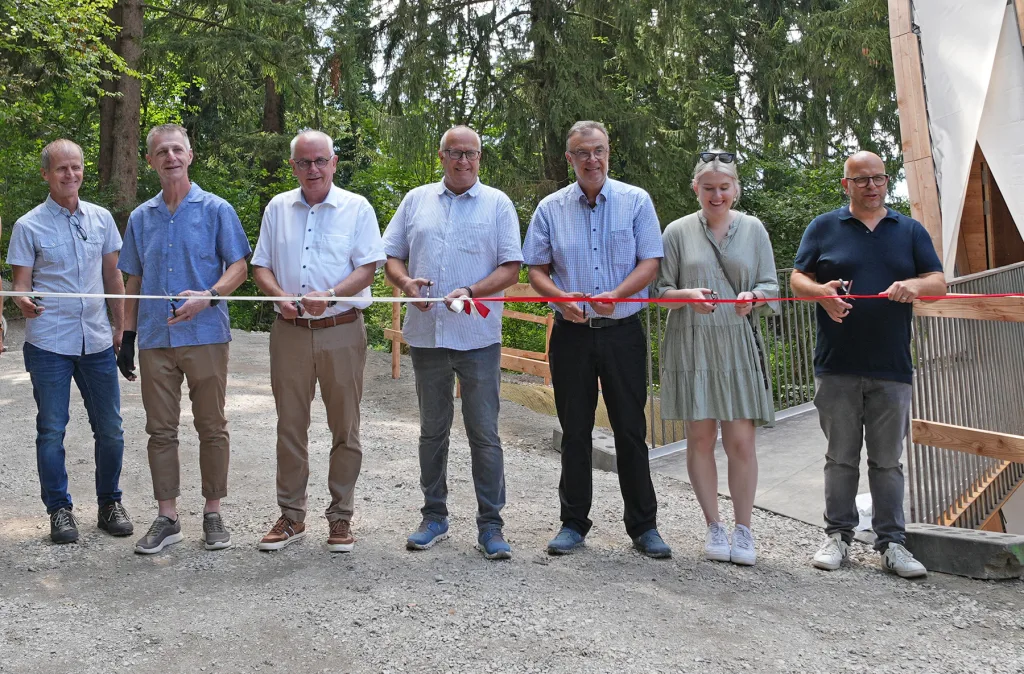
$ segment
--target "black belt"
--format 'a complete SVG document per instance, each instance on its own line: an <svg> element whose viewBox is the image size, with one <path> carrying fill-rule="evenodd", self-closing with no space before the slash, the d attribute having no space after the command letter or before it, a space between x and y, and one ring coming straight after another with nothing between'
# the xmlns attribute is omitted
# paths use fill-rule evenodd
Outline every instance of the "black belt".
<svg viewBox="0 0 1024 674"><path fill-rule="evenodd" d="M619 318L591 317L582 322L577 323L563 318L561 314L556 312L555 317L556 322L563 324L581 327L600 328L615 327L641 321L640 320L639 312L624 318Z"/></svg>

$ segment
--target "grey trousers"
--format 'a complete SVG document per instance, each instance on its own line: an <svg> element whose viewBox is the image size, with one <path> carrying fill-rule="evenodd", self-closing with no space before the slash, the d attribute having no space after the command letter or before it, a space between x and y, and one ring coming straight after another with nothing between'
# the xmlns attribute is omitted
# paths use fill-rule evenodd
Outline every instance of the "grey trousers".
<svg viewBox="0 0 1024 674"><path fill-rule="evenodd" d="M883 552L891 541L903 545L905 539L904 496L904 475L900 461L908 428L913 386L900 382L849 375L824 375L816 378L815 406L818 410L820 424L828 442L824 472L826 534L839 533L847 543L851 542L859 517L854 503L858 488L861 445L867 448L868 477L874 512L872 526L876 538L875 549Z"/></svg>

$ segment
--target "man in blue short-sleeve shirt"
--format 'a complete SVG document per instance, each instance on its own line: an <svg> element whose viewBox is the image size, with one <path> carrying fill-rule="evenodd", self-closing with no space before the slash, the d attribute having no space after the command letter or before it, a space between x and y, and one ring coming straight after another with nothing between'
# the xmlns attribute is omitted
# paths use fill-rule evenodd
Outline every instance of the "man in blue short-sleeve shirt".
<svg viewBox="0 0 1024 674"><path fill-rule="evenodd" d="M818 300L815 360L816 389L814 401L828 445L825 467L825 514L827 539L812 560L817 568L837 570L846 556L859 518L855 504L862 444L866 446L873 508L873 528L884 568L903 577L925 576L927 570L906 550L903 506L904 478L900 461L908 428L912 391L911 328L915 298L940 295L947 291L941 265L928 233L920 223L884 206L888 178L882 159L870 152L858 152L846 161L842 183L851 204L816 218L805 231L795 261L791 284L797 295L826 298ZM879 296L875 298L842 300L844 293Z"/></svg>
<svg viewBox="0 0 1024 674"><path fill-rule="evenodd" d="M135 552L151 554L183 539L175 505L180 492L178 448L181 384L187 379L195 426L199 435L202 493L206 500L203 522L205 547L212 550L230 547L230 535L220 516L220 499L226 495L229 458L229 436L224 411L230 331L228 310L218 297L229 295L245 280L251 248L234 209L225 201L189 181L188 168L194 158L185 128L170 124L154 127L147 136L147 161L160 177L161 192L131 212L118 267L128 275L127 294L184 296L185 300L150 299L125 301L125 339L117 364L126 378L134 381L134 353L137 332L142 398L147 417L148 454L159 514L147 534L136 543Z"/></svg>
<svg viewBox="0 0 1024 674"><path fill-rule="evenodd" d="M657 501L650 475L645 416L647 393L646 368L647 345L639 314L641 303L619 303L607 300L648 297L647 287L656 275L663 250L659 224L651 198L644 190L607 177L610 152L608 133L600 122L580 121L569 130L565 157L573 167L577 181L543 199L535 211L524 241L523 251L531 285L541 296L566 298L552 305L556 313L549 346L549 359L557 413L562 427L560 496L562 529L548 544L549 554L565 554L581 546L592 524L589 515L592 499L592 436L599 380L613 429L619 478L625 506L623 520L636 548L644 555L666 559L672 552L656 530ZM586 295L590 300L573 301Z"/></svg>

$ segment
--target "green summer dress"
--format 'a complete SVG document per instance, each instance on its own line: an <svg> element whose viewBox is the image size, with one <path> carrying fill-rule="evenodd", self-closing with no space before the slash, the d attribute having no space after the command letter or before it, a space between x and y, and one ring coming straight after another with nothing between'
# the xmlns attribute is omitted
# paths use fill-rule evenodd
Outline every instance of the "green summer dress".
<svg viewBox="0 0 1024 674"><path fill-rule="evenodd" d="M691 421L706 419L728 420L752 419L757 427L774 423L774 407L762 377L754 334L746 317L738 316L732 304L720 304L712 314L698 314L688 304L672 305L660 354L663 367L661 382L661 418ZM721 299L736 299L734 292L712 247L719 247L723 263L738 292L759 290L766 298L777 298L779 291L771 243L763 224L755 217L738 212L720 246L698 212L669 223L663 233L664 254L655 286L656 296L661 297L668 289L707 288L715 291ZM767 315L777 310L777 301L754 309L755 315Z"/></svg>

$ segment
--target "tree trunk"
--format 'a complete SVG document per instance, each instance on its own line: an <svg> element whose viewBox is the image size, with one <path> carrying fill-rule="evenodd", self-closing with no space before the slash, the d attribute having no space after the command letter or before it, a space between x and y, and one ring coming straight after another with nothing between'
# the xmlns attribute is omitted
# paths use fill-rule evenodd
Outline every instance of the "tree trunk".
<svg viewBox="0 0 1024 674"><path fill-rule="evenodd" d="M552 0L531 0L531 19L530 38L534 46L534 79L535 109L539 112L538 116L544 177L556 190L569 184L568 167L564 154L564 135L569 129L558 129L552 122L555 101L551 99L556 89L558 77L555 60L558 56L558 48L554 38L556 3Z"/></svg>
<svg viewBox="0 0 1024 674"><path fill-rule="evenodd" d="M264 81L264 104L261 131L266 134L282 134L284 130L284 120L285 114L284 97L276 88L276 84L272 76L268 75ZM265 172L262 182L261 199L261 212L272 197L267 188L275 181L277 172L281 165L281 157L277 154L278 143L264 143L265 155L261 161L261 165Z"/></svg>
<svg viewBox="0 0 1024 674"><path fill-rule="evenodd" d="M123 231L130 213L137 203L138 168L140 132L141 84L138 78L122 74L104 84L104 88L118 96L105 96L100 102L100 187L112 190L112 211L119 228ZM143 22L143 5L141 0L119 0L110 13L121 28L114 45L114 51L123 58L128 68L138 70L142 54Z"/></svg>

